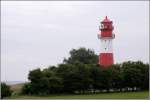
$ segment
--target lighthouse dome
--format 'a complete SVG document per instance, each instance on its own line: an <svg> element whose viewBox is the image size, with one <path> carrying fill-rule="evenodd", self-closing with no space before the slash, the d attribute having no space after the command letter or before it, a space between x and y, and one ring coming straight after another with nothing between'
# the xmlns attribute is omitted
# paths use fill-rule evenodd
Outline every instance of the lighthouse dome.
<svg viewBox="0 0 150 100"><path fill-rule="evenodd" d="M107 16L105 16L105 19L101 22L104 23L111 22L109 23L113 22L109 20Z"/></svg>

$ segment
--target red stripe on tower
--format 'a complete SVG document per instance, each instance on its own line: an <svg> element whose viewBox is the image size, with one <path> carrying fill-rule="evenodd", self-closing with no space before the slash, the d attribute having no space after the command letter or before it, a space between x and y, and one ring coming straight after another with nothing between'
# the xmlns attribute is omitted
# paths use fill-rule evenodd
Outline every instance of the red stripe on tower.
<svg viewBox="0 0 150 100"><path fill-rule="evenodd" d="M108 66L113 64L114 63L113 60L113 53L100 53L99 58L99 64L101 65Z"/></svg>
<svg viewBox="0 0 150 100"><path fill-rule="evenodd" d="M106 15L105 19L101 22L100 30L99 28L100 32L100 34L98 34L98 36L100 40L101 43L100 48L101 48L99 56L99 61L98 63L103 66L106 67L111 65L114 64L113 54L112 41L115 37L115 36L112 32L114 28L112 24L114 23L108 19Z"/></svg>

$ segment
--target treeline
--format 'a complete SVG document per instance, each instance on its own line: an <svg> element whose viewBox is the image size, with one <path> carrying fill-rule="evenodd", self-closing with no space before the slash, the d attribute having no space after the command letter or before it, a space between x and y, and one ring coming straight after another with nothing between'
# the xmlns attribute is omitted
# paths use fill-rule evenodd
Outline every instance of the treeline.
<svg viewBox="0 0 150 100"><path fill-rule="evenodd" d="M143 62L139 61L134 62L132 61L125 62L120 64L116 64L106 68L97 64L98 60L98 56L95 54L93 50L82 48L78 48L80 49L74 49L70 51L70 56L67 60L65 57L63 64L59 64L58 66L51 66L47 68L42 70L40 69L35 69L29 72L28 78L30 81L29 83L25 84L23 88L22 89L22 93L24 94L33 95L31 94L38 95L42 95L58 93L92 93L101 92L122 91L133 91L148 90L149 88L149 64L144 64Z"/></svg>

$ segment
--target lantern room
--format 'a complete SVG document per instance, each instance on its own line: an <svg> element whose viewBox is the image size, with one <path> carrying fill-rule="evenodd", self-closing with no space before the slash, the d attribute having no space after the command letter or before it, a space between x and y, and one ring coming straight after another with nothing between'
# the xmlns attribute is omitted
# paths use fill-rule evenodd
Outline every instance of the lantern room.
<svg viewBox="0 0 150 100"><path fill-rule="evenodd" d="M103 37L111 37L109 38L113 37L113 36L112 32L114 28L112 24L114 23L107 18L107 15L103 21L102 21L100 26L99 29L101 31L100 35L101 39Z"/></svg>

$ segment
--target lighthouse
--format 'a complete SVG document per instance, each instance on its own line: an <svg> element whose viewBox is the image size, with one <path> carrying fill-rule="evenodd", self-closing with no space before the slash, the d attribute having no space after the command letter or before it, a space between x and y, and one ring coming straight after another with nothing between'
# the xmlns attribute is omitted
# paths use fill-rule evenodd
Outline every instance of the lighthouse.
<svg viewBox="0 0 150 100"><path fill-rule="evenodd" d="M107 15L104 20L99 24L101 24L99 28L100 33L99 31L98 37L100 40L100 47L99 62L98 61L99 65L101 65L105 67L107 67L113 64L114 64L113 52L112 41L115 37L115 35L113 33L113 28L114 30L113 23L113 22L107 18Z"/></svg>

